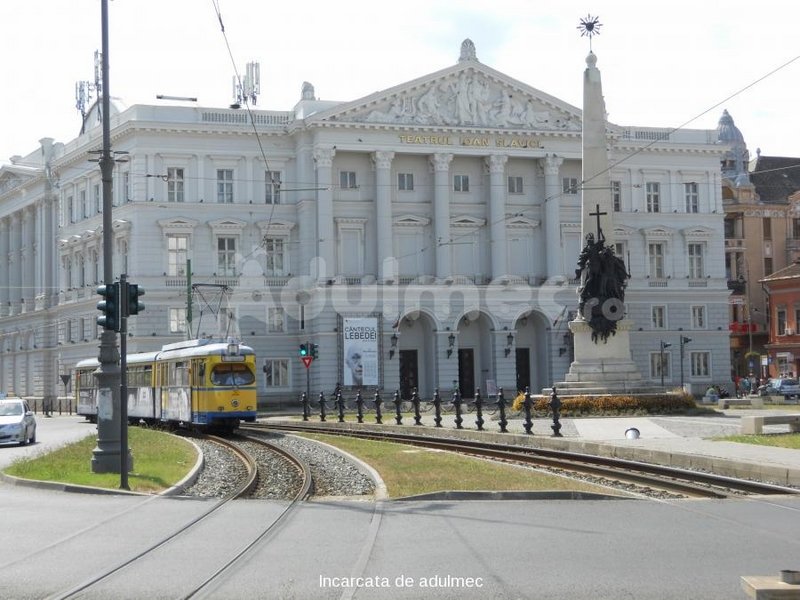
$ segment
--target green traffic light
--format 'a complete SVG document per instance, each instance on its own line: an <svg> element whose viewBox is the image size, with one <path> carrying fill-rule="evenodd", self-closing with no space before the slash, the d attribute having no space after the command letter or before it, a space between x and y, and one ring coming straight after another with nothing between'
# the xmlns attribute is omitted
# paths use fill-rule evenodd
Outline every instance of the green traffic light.
<svg viewBox="0 0 800 600"><path fill-rule="evenodd" d="M306 344L301 344L299 347L299 356L304 357L308 355L308 350Z"/></svg>

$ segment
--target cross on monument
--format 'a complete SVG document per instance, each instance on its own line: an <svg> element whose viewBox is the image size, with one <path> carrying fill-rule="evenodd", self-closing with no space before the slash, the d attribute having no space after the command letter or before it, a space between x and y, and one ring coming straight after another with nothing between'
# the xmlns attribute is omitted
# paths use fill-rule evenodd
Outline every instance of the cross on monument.
<svg viewBox="0 0 800 600"><path fill-rule="evenodd" d="M600 217L609 213L605 212L600 212L599 202L596 206L596 212L592 213L590 211L589 216L597 216L597 236L598 242L601 238L605 239L604 238L600 224Z"/></svg>

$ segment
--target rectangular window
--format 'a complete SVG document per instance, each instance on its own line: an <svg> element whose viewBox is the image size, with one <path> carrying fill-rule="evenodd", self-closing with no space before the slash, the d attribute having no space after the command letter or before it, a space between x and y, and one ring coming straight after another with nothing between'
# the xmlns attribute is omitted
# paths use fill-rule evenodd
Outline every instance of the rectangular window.
<svg viewBox="0 0 800 600"><path fill-rule="evenodd" d="M670 375L670 366L671 358L669 352L650 352L650 379L660 379L663 373L664 379L669 379Z"/></svg>
<svg viewBox="0 0 800 600"><path fill-rule="evenodd" d="M771 218L767 217L762 220L763 228L763 240L771 240L772 238Z"/></svg>
<svg viewBox="0 0 800 600"><path fill-rule="evenodd" d="M93 195L95 210L96 214L102 212L102 202L100 190L100 185L96 183L93 187Z"/></svg>
<svg viewBox="0 0 800 600"><path fill-rule="evenodd" d="M611 186L613 209L614 212L621 212L621 181L611 181Z"/></svg>
<svg viewBox="0 0 800 600"><path fill-rule="evenodd" d="M690 279L697 279L705 277L704 268L703 245L698 243L692 243L687 245L688 263L688 274Z"/></svg>
<svg viewBox="0 0 800 600"><path fill-rule="evenodd" d="M265 274L269 276L280 276L285 275L285 242L284 238L268 238L265 239L266 265Z"/></svg>
<svg viewBox="0 0 800 600"><path fill-rule="evenodd" d="M186 264L188 257L188 236L184 235L168 235L167 239L168 259L167 276L186 276Z"/></svg>
<svg viewBox="0 0 800 600"><path fill-rule="evenodd" d="M278 171L265 171L265 204L280 204L280 199L281 173Z"/></svg>
<svg viewBox="0 0 800 600"><path fill-rule="evenodd" d="M793 218L792 221L792 238L796 240L800 240L800 218Z"/></svg>
<svg viewBox="0 0 800 600"><path fill-rule="evenodd" d="M86 190L80 190L80 205L81 217L85 219L88 217L88 211L86 194Z"/></svg>
<svg viewBox="0 0 800 600"><path fill-rule="evenodd" d="M168 202L184 202L184 168L179 168L169 167L167 170L167 198Z"/></svg>
<svg viewBox="0 0 800 600"><path fill-rule="evenodd" d="M651 325L653 329L665 329L666 325L666 306L653 306L651 310Z"/></svg>
<svg viewBox="0 0 800 600"><path fill-rule="evenodd" d="M285 313L283 307L270 307L268 310L268 331L272 333L283 333L285 330Z"/></svg>
<svg viewBox="0 0 800 600"><path fill-rule="evenodd" d="M186 312L186 308L169 308L169 329L170 333L184 333L187 331Z"/></svg>
<svg viewBox="0 0 800 600"><path fill-rule="evenodd" d="M266 387L284 387L288 385L288 359L267 359L264 366Z"/></svg>
<svg viewBox="0 0 800 600"><path fill-rule="evenodd" d="M414 191L414 179L412 173L398 173L398 191Z"/></svg>
<svg viewBox="0 0 800 600"><path fill-rule="evenodd" d="M217 169L217 203L233 203L233 169Z"/></svg>
<svg viewBox="0 0 800 600"><path fill-rule="evenodd" d="M508 194L523 194L523 178L519 176L508 176Z"/></svg>
<svg viewBox="0 0 800 600"><path fill-rule="evenodd" d="M777 310L777 324L776 322L777 330L777 335L781 336L786 335L787 319L787 315L786 310L782 308Z"/></svg>
<svg viewBox="0 0 800 600"><path fill-rule="evenodd" d="M236 276L236 237L219 237L217 240L217 276Z"/></svg>
<svg viewBox="0 0 800 600"><path fill-rule="evenodd" d="M657 279L664 279L664 243L649 243L648 246L649 270L649 277Z"/></svg>
<svg viewBox="0 0 800 600"><path fill-rule="evenodd" d="M646 182L646 197L647 213L656 213L660 212L660 183L656 182Z"/></svg>
<svg viewBox="0 0 800 600"><path fill-rule="evenodd" d="M710 356L708 352L690 352L691 374L692 377L709 377L710 373Z"/></svg>
<svg viewBox="0 0 800 600"><path fill-rule="evenodd" d="M131 201L130 178L130 172L127 171L123 173L123 201L126 203Z"/></svg>
<svg viewBox="0 0 800 600"><path fill-rule="evenodd" d="M356 172L350 171L340 171L340 189L356 189L357 187Z"/></svg>
<svg viewBox="0 0 800 600"><path fill-rule="evenodd" d="M453 188L455 192L469 192L469 175L454 175L454 186Z"/></svg>
<svg viewBox="0 0 800 600"><path fill-rule="evenodd" d="M578 190L578 182L577 178L570 178L566 177L562 179L562 194L577 194Z"/></svg>
<svg viewBox="0 0 800 600"><path fill-rule="evenodd" d="M688 213L699 213L699 201L698 184L695 182L690 182L688 183L684 183L684 188L686 211Z"/></svg>
<svg viewBox="0 0 800 600"><path fill-rule="evenodd" d="M691 306L691 311L692 329L705 329L706 325L705 306Z"/></svg>
<svg viewBox="0 0 800 600"><path fill-rule="evenodd" d="M75 223L74 210L74 203L73 196L69 196L67 200L67 217L66 221L69 223Z"/></svg>
<svg viewBox="0 0 800 600"><path fill-rule="evenodd" d="M769 275L773 273L773 259L771 258L764 258L764 272L765 276Z"/></svg>

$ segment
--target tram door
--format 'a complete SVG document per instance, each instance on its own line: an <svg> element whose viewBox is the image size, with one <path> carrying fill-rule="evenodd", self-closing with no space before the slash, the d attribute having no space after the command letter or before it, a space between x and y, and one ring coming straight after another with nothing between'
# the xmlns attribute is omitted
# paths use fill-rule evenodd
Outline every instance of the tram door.
<svg viewBox="0 0 800 600"><path fill-rule="evenodd" d="M462 398L473 398L475 390L474 355L474 349L470 348L458 349L458 363L459 385L459 391Z"/></svg>
<svg viewBox="0 0 800 600"><path fill-rule="evenodd" d="M419 387L418 354L417 350L413 349L399 351L400 385L400 390L401 398L406 400L411 398L413 389Z"/></svg>
<svg viewBox="0 0 800 600"><path fill-rule="evenodd" d="M531 383L530 376L530 348L516 348L516 391L524 391L526 387L530 387Z"/></svg>

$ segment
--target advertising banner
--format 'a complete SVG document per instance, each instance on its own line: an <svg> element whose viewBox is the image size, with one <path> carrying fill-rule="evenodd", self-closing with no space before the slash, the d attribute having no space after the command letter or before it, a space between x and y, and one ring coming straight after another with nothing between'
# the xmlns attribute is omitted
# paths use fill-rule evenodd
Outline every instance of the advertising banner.
<svg viewBox="0 0 800 600"><path fill-rule="evenodd" d="M365 386L377 386L379 382L378 371L378 319L374 317L366 318L343 318L343 354L344 358L343 373L343 385L358 387Z"/></svg>

